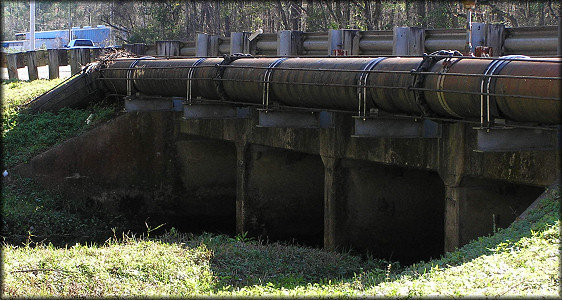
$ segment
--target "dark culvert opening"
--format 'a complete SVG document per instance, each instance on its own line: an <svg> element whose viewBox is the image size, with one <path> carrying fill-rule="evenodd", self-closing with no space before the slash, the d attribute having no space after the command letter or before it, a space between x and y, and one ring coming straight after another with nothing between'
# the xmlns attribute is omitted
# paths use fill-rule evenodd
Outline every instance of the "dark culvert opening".
<svg viewBox="0 0 562 300"><path fill-rule="evenodd" d="M232 142L192 137L187 137L176 142L177 164L177 179L181 188L176 197L176 204L173 212L167 215L167 227L173 227L179 231L197 234L207 232L220 234L235 235L236 231L236 184L237 180L236 153L236 146Z"/></svg>
<svg viewBox="0 0 562 300"><path fill-rule="evenodd" d="M538 198L544 191L544 187L517 184L496 180L467 177L464 177L460 184L464 191L466 199L461 199L459 210L460 214L459 217L460 221L459 236L460 244L463 245L478 237L493 234L494 230L502 228L506 228Z"/></svg>
<svg viewBox="0 0 562 300"><path fill-rule="evenodd" d="M390 166L370 162L349 160L344 162L346 194L347 201L340 214L342 222L338 229L340 239L344 248L349 248L360 254L370 254L376 257L397 261L406 265L422 260L439 257L443 253L444 243L444 186L438 174L430 171Z"/></svg>
<svg viewBox="0 0 562 300"><path fill-rule="evenodd" d="M324 167L320 156L280 149L254 145L250 147L250 159L248 169L248 197L246 222L249 235L271 242L279 241L320 248L323 247L324 213Z"/></svg>

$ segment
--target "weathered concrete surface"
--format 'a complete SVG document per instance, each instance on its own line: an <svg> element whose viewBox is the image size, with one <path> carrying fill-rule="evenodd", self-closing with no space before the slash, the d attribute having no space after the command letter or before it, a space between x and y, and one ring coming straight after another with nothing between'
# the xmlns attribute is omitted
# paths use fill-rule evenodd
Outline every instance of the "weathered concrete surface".
<svg viewBox="0 0 562 300"><path fill-rule="evenodd" d="M47 186L63 191L67 189L73 193L82 193L78 185L84 185L83 192L87 195L94 191L104 191L108 189L152 189L161 185L169 185L174 183L168 179L174 177L175 172L173 161L174 124L165 113L151 113L149 114L125 114L81 135L56 146L32 159L29 163L17 166L14 171L20 174L37 178Z"/></svg>
<svg viewBox="0 0 562 300"><path fill-rule="evenodd" d="M56 190L70 199L90 202L93 208L115 215L123 215L139 224L140 229L144 229L144 222L148 216L152 222L161 222L185 231L195 231L203 229L234 233L235 219L235 161L236 151L232 143L178 138L175 121L171 114L159 112L125 114L82 135L69 140L33 158L29 163L20 165L12 171L16 174L34 178L47 189Z"/></svg>
<svg viewBox="0 0 562 300"><path fill-rule="evenodd" d="M353 133L353 118L347 114L335 114L335 128L323 129L275 128L257 127L258 123L257 113L253 110L250 119L198 120L181 120L179 126L182 133L222 140L262 145L330 157L361 160L455 174L460 177L465 176L502 180L508 182L538 186L549 186L559 174L560 150L541 151L502 152L488 153L476 152L476 132L470 124L456 123L443 123L443 137L439 139L362 138L350 137Z"/></svg>

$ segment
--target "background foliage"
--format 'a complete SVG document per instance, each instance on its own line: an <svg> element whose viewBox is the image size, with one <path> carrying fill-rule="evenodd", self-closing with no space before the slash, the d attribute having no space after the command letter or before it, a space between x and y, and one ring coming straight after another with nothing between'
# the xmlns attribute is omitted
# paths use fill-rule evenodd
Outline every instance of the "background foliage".
<svg viewBox="0 0 562 300"><path fill-rule="evenodd" d="M264 1L250 0L209 0L205 1L195 0L130 1L126 0L86 1L44 1L36 1L36 14L37 30L68 29L70 16L71 26L80 26L104 24L115 29L114 42L120 43L124 41L129 43L140 42L153 43L157 40L193 40L197 33L205 33L229 36L231 32L250 31L261 29L265 32L276 32L280 30L323 31L331 29L388 30L396 26L420 26L428 28L462 28L466 21L466 12L460 1L416 0L398 0L394 1L380 0L273 0ZM509 27L528 26L556 25L561 6L559 1L519 1L479 0L473 14L473 22L502 23ZM2 40L11 40L15 38L15 33L27 31L29 24L29 1L2 1Z"/></svg>

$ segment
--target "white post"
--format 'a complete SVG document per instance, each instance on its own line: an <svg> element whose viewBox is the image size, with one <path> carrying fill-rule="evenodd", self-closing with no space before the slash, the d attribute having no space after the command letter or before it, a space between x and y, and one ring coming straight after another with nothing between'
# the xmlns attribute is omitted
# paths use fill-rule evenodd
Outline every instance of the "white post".
<svg viewBox="0 0 562 300"><path fill-rule="evenodd" d="M30 49L28 50L34 51L35 49L35 0L30 0Z"/></svg>

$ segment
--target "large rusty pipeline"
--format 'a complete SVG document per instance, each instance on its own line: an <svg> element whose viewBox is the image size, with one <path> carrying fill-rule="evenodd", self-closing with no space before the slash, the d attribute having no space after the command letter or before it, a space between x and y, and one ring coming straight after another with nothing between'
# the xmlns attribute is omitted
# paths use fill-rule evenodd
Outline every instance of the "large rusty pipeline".
<svg viewBox="0 0 562 300"><path fill-rule="evenodd" d="M279 105L303 108L353 111L375 109L389 113L439 117L455 119L502 118L518 122L545 124L561 124L562 103L561 96L561 60L557 58L530 58L526 57L480 58L446 55L428 55L421 57L348 57L311 58L246 57L163 59L150 58L117 60L102 71L103 84L108 91L124 95L144 94L151 95L210 99L260 105Z"/></svg>

